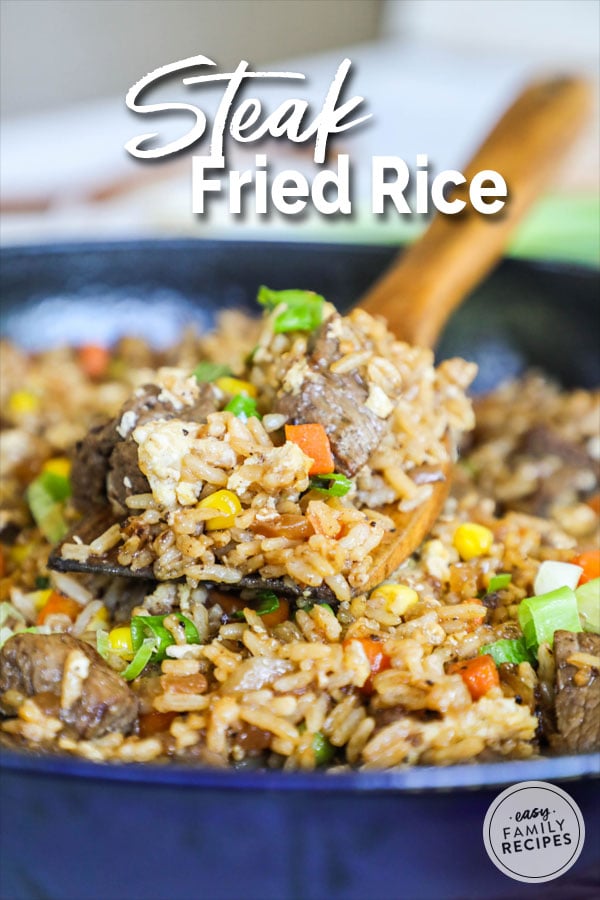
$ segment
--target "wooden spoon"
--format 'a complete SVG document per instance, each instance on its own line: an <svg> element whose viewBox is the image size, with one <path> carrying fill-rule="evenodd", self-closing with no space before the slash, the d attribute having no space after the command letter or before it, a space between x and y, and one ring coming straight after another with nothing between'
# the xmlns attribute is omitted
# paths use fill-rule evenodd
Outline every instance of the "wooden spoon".
<svg viewBox="0 0 600 900"><path fill-rule="evenodd" d="M421 238L400 255L358 305L370 313L385 316L391 331L400 339L415 344L432 347L450 314L498 261L510 236L569 149L589 110L590 92L586 83L572 77L541 81L527 88L502 117L465 170L466 186L476 172L492 169L500 173L508 184L508 198L504 211L491 217L476 213L468 204L463 212L452 216L437 215ZM418 547L438 517L448 494L452 462L448 461L442 472L443 479L434 483L431 498L411 513L400 513L393 505L380 510L394 520L395 530L387 533L376 551L369 581L359 591L368 591L384 580ZM82 571L153 579L152 569L147 568L133 571L118 564L116 551L81 562L62 558L60 543L50 555L49 567L61 571ZM331 599L333 595L327 586L312 588L281 580L264 580L257 576L246 576L230 589L273 590L291 595ZM73 532L88 544L114 521L108 512L77 524ZM453 192L452 196L466 199L465 185Z"/></svg>

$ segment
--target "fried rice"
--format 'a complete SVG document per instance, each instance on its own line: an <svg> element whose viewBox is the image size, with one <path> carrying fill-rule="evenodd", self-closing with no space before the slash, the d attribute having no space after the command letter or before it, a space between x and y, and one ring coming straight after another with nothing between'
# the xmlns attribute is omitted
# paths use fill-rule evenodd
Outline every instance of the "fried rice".
<svg viewBox="0 0 600 900"><path fill-rule="evenodd" d="M520 641L519 605L530 596L544 561L569 562L598 544L599 393L565 392L534 372L475 402L475 420L465 391L474 374L471 365L455 360L434 367L431 352L395 342L382 323L359 311L339 321L337 373L354 373L387 426L380 444L348 480L349 490L341 499L311 487L310 456L281 434L285 416L273 410L276 392L293 388L310 348L303 333L275 333L273 312L262 325L235 312L225 312L214 335L186 334L178 346L160 354L134 338L123 339L107 354L102 372L86 371L80 348L64 348L29 356L10 344L2 347L2 576L0 583L4 675L0 676L1 741L9 745L112 762L181 762L213 766L345 770L530 757L550 750L557 727L553 709L557 664L552 648L542 642L534 659L496 665L493 682L475 691L460 669L498 641ZM54 572L46 568L51 543L33 520L28 488L44 471L67 472L74 447L100 419L117 416L132 393L149 383L174 396L182 415L127 425L150 490L128 493L126 517L98 537L95 553L117 548L120 563L151 568L154 581ZM449 430L464 446L454 466L452 493L428 539L383 585L367 593L362 590L373 553L390 523L379 509L390 502L408 511L426 500L431 486L417 476L445 462ZM258 416L240 417L225 408L231 397L215 386L216 409L201 423L186 419L183 392L198 389L190 374L201 360L226 364L254 389ZM328 603L228 591L247 573L329 587L335 599ZM93 715L93 673L101 665L115 677L113 720ZM35 654L61 657L55 674L13 678L19 665L17 639ZM146 619L164 638L160 655L147 628L143 635L151 654L140 671L131 675L133 625ZM226 527L206 529L216 512L201 502L220 490L235 492L241 507ZM600 660L593 652L568 657L581 685L598 685ZM77 528L77 509L68 498L59 505L65 527ZM62 553L86 557L90 547L73 539ZM481 542L472 554L458 537L467 533ZM283 518L300 530L263 528Z"/></svg>

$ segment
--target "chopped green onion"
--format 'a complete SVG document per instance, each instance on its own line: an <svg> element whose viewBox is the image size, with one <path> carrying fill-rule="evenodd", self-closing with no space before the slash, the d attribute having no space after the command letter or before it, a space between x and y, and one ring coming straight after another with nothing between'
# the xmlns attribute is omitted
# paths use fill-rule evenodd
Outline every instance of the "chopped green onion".
<svg viewBox="0 0 600 900"><path fill-rule="evenodd" d="M52 543L56 543L64 537L68 530L63 514L63 505L65 501L71 494L70 478L48 471L44 471L28 486L26 493L28 504L33 518L45 537Z"/></svg>
<svg viewBox="0 0 600 900"><path fill-rule="evenodd" d="M491 578L488 586L487 593L492 593L505 588L509 585L512 579L512 575L508 573L500 573Z"/></svg>
<svg viewBox="0 0 600 900"><path fill-rule="evenodd" d="M38 590L44 590L48 588L50 584L49 578L45 576L37 576L35 580L35 588Z"/></svg>
<svg viewBox="0 0 600 900"><path fill-rule="evenodd" d="M108 659L110 652L110 648L109 635L107 631L99 628L96 633L96 647L97 651L102 658L106 660Z"/></svg>
<svg viewBox="0 0 600 900"><path fill-rule="evenodd" d="M6 642L6 641L14 635L14 631L10 627L6 626L2 626L0 629L0 649Z"/></svg>
<svg viewBox="0 0 600 900"><path fill-rule="evenodd" d="M208 361L202 361L195 367L193 374L199 383L203 383L212 382L221 377L232 375L232 370L228 365L216 363Z"/></svg>
<svg viewBox="0 0 600 900"><path fill-rule="evenodd" d="M309 489L315 490L330 496L339 497L345 496L350 490L352 486L352 481L344 475L339 473L332 473L328 474L323 474L312 476L309 485Z"/></svg>
<svg viewBox="0 0 600 900"><path fill-rule="evenodd" d="M483 645L478 652L482 655L488 654L492 656L497 666L503 663L511 663L532 662L532 656L528 649L524 638L517 639L501 639L489 644Z"/></svg>
<svg viewBox="0 0 600 900"><path fill-rule="evenodd" d="M275 333L281 333L298 330L303 331L312 331L320 325L322 320L324 297L309 291L291 290L274 291L262 285L259 289L257 298L258 302L269 310L273 310L281 304L285 304L286 308L276 316L273 327Z"/></svg>
<svg viewBox="0 0 600 900"><path fill-rule="evenodd" d="M257 593L254 599L257 599L261 601L255 611L259 616L263 616L278 610L280 605L277 595L271 591L262 591ZM232 614L231 618L242 620L245 620L245 615L243 610L238 610Z"/></svg>
<svg viewBox="0 0 600 900"><path fill-rule="evenodd" d="M230 400L224 408L227 411L231 412L237 417L245 422L250 417L262 418L257 411L255 399L245 394L237 394Z"/></svg>
<svg viewBox="0 0 600 900"><path fill-rule="evenodd" d="M543 643L547 643L552 647L555 631L562 630L573 632L578 632L582 631L577 602L577 598L573 590L563 586L557 590L543 595L527 598L521 601L518 611L518 617L528 649L536 648Z"/></svg>
<svg viewBox="0 0 600 900"><path fill-rule="evenodd" d="M7 601L0 602L0 626L3 626L8 619L12 618L19 622L25 624L26 620L22 613Z"/></svg>
<svg viewBox="0 0 600 900"><path fill-rule="evenodd" d="M132 680L140 674L149 662L156 648L156 642L154 638L149 637L145 639L137 650L133 658L126 668L121 672L121 676L128 681Z"/></svg>
<svg viewBox="0 0 600 900"><path fill-rule="evenodd" d="M600 634L600 578L595 578L581 585L575 590L580 620L584 631Z"/></svg>
<svg viewBox="0 0 600 900"><path fill-rule="evenodd" d="M145 638L152 637L154 642L153 662L165 660L167 648L176 643L172 633L163 625L166 615L161 616L134 616L131 620L131 632L133 649L137 652ZM200 644L199 634L193 622L181 613L171 613L183 624L186 642L190 644Z"/></svg>
<svg viewBox="0 0 600 900"><path fill-rule="evenodd" d="M327 738L320 732L315 732L311 746L312 746L314 754L315 763L317 766L327 764L331 760L335 753L335 748Z"/></svg>
<svg viewBox="0 0 600 900"><path fill-rule="evenodd" d="M58 474L51 471L43 471L35 481L42 485L49 496L56 502L63 502L71 496L71 482L68 476Z"/></svg>
<svg viewBox="0 0 600 900"><path fill-rule="evenodd" d="M259 593L255 596L261 601L256 610L257 613L262 616L274 612L279 609L279 600L276 594L271 591L264 591Z"/></svg>

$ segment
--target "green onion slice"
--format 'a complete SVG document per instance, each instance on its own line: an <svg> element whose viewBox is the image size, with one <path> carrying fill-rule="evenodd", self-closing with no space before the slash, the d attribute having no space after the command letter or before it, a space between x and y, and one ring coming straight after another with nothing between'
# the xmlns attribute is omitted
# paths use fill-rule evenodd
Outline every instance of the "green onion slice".
<svg viewBox="0 0 600 900"><path fill-rule="evenodd" d="M245 422L250 417L262 418L257 411L255 399L244 394L237 394L230 400L224 408L227 411L231 412L237 417Z"/></svg>
<svg viewBox="0 0 600 900"><path fill-rule="evenodd" d="M126 668L121 672L121 676L128 681L132 680L140 674L146 666L153 655L156 645L155 638L149 637L144 639L141 645L137 650L133 658Z"/></svg>
<svg viewBox="0 0 600 900"><path fill-rule="evenodd" d="M202 361L195 367L193 374L199 383L205 383L212 382L221 377L232 375L232 370L228 365L207 361Z"/></svg>
<svg viewBox="0 0 600 900"><path fill-rule="evenodd" d="M595 578L583 584L576 588L575 592L581 624L584 631L600 634L600 578Z"/></svg>
<svg viewBox="0 0 600 900"><path fill-rule="evenodd" d="M345 496L350 490L352 486L352 481L344 475L339 473L331 473L312 476L309 485L309 489L315 490L330 496L339 497Z"/></svg>
<svg viewBox="0 0 600 900"><path fill-rule="evenodd" d="M62 539L69 530L63 515L63 504L71 496L71 484L69 478L49 471L42 473L29 484L26 493L28 504L33 518L43 534L51 543L55 543Z"/></svg>
<svg viewBox="0 0 600 900"><path fill-rule="evenodd" d="M161 616L134 616L131 620L131 632L133 649L137 653L144 640L152 637L154 644L153 662L159 662L166 658L168 647L176 643L172 634L164 625L164 620L167 616ZM181 613L172 613L183 625L187 644L200 644L200 638L196 627L193 622Z"/></svg>
<svg viewBox="0 0 600 900"><path fill-rule="evenodd" d="M549 593L521 600L518 611L518 618L528 648L535 649L542 643L548 643L552 648L555 630L563 630L574 632L579 632L583 630L580 621L576 595L574 591L567 587L563 587Z"/></svg>
<svg viewBox="0 0 600 900"><path fill-rule="evenodd" d="M97 651L102 658L106 660L108 659L110 652L109 634L106 630L98 629L96 633L96 647Z"/></svg>
<svg viewBox="0 0 600 900"><path fill-rule="evenodd" d="M275 291L265 286L259 288L257 299L259 303L271 311L280 305L285 303L285 309L276 316L273 327L275 333L281 333L298 330L303 331L312 331L318 327L322 321L324 299L322 296L309 291L295 290L289 290Z"/></svg>
<svg viewBox="0 0 600 900"><path fill-rule="evenodd" d="M0 648L5 644L7 640L13 636L15 632L10 627L6 626L2 626L0 629Z"/></svg>
<svg viewBox="0 0 600 900"><path fill-rule="evenodd" d="M505 588L511 583L512 575L508 573L500 573L491 578L488 586L487 593L492 593Z"/></svg>
<svg viewBox="0 0 600 900"><path fill-rule="evenodd" d="M511 663L532 662L532 655L528 649L524 638L517 639L500 639L493 643L481 646L479 653L483 655L487 654L491 655L497 666L503 663Z"/></svg>
<svg viewBox="0 0 600 900"><path fill-rule="evenodd" d="M255 599L260 600L260 602L255 611L259 616L263 616L278 610L280 605L277 595L271 591L262 591L255 594ZM245 620L245 615L243 610L238 610L230 617L239 620Z"/></svg>
<svg viewBox="0 0 600 900"><path fill-rule="evenodd" d="M8 601L4 601L0 603L0 626L3 626L9 618L15 619L15 621L25 624L26 620L22 613Z"/></svg>
<svg viewBox="0 0 600 900"><path fill-rule="evenodd" d="M268 591L262 591L257 594L257 599L259 599L260 603L256 610L259 615L266 615L278 610L280 605L278 597L274 592Z"/></svg>

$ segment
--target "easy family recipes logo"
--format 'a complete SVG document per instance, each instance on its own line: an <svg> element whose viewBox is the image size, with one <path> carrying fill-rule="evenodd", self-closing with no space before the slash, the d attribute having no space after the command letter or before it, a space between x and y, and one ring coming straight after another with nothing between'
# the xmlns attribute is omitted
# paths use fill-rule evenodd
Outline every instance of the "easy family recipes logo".
<svg viewBox="0 0 600 900"><path fill-rule="evenodd" d="M498 869L510 878L524 882L539 883L559 878L575 864L583 848L585 837L585 824L579 807L568 793L555 785L547 782L530 781L517 784L503 791L493 802L486 813L483 830L484 845L490 859Z"/></svg>
<svg viewBox="0 0 600 900"><path fill-rule="evenodd" d="M327 163L330 138L365 124L373 114L363 111L365 98L357 95L343 101L352 65L350 58L342 60L329 86L319 111L314 115L306 99L290 97L269 112L260 96L241 97L253 81L252 90L269 81L306 81L304 73L252 70L244 59L233 72L213 72L216 62L201 54L155 69L132 86L126 96L126 104L133 113L158 119L175 111L192 115L192 123L186 133L167 142L159 130L137 135L125 144L125 150L140 160L161 160L190 150L209 136L209 153L192 155L192 211L202 216L210 207L210 196L227 195L230 215L241 215L250 198L256 214L265 215L274 209L287 216L299 215L311 204L322 215L350 215L352 211L352 161L348 153L338 153L334 166ZM434 209L445 215L455 215L469 206L486 217L502 211L508 192L504 177L494 170L477 171L468 183L462 172L448 169L433 176L426 153L417 155L413 169L401 156L373 156L371 160L371 211L375 216L394 211L399 215L424 214ZM299 170L287 169L270 176L268 153L256 153L253 167L245 170L229 169L226 148L229 139L240 144L257 144L266 138L281 139L297 144L313 143L312 158L318 170L310 180ZM147 102L149 94L177 74L182 76L182 84L193 93L195 102ZM224 88L212 121L202 107L202 90L218 83ZM464 184L466 200L451 195L453 189ZM198 75L198 68L210 70Z"/></svg>

